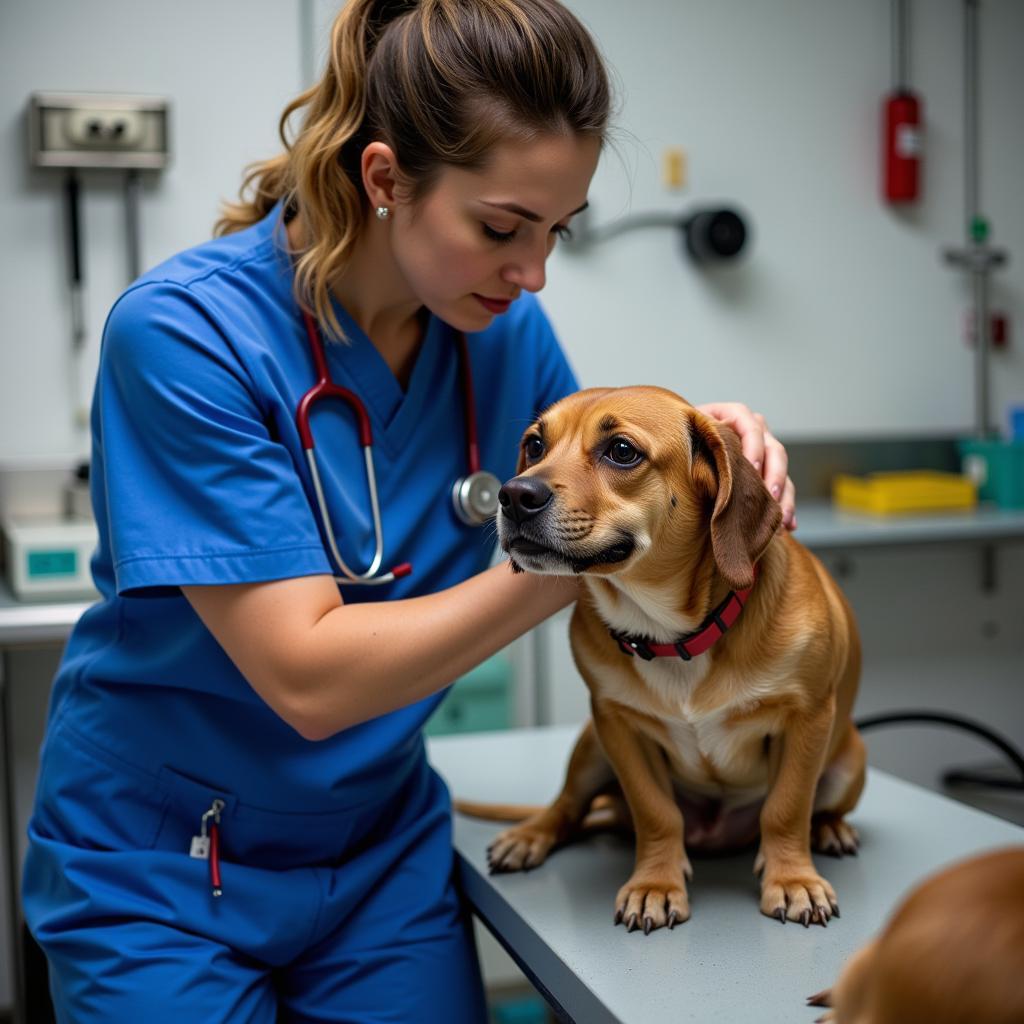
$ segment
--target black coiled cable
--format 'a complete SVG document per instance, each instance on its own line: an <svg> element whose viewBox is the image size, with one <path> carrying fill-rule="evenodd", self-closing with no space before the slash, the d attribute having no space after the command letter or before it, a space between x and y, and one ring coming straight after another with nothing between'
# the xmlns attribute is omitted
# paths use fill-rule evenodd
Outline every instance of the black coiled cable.
<svg viewBox="0 0 1024 1024"><path fill-rule="evenodd" d="M908 710L871 715L855 720L855 724L859 730L894 724L936 724L961 729L982 738L1001 751L1015 767L1020 777L1016 779L966 769L950 769L941 776L945 785L976 785L1024 792L1024 755L1008 740L986 726L961 716L945 713Z"/></svg>

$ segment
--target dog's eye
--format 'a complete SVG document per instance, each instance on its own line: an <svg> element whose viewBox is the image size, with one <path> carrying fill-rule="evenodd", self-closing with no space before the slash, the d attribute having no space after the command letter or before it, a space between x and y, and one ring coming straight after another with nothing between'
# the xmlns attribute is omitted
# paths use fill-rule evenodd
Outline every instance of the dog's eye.
<svg viewBox="0 0 1024 1024"><path fill-rule="evenodd" d="M618 466L633 466L641 461L642 455L638 449L628 441L622 438L616 438L611 442L605 456Z"/></svg>
<svg viewBox="0 0 1024 1024"><path fill-rule="evenodd" d="M531 462L538 460L543 456L545 448L542 440L536 436L531 436L524 441L523 445L523 449L526 459Z"/></svg>

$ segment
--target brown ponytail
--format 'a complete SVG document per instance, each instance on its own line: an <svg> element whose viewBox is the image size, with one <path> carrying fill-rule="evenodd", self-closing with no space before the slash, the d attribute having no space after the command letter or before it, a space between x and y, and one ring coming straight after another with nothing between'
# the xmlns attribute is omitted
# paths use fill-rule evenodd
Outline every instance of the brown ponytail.
<svg viewBox="0 0 1024 1024"><path fill-rule="evenodd" d="M496 143L546 133L572 133L603 138L609 117L610 95L605 69L591 37L573 15L556 0L349 0L334 22L327 68L320 81L285 107L278 129L286 152L246 169L240 202L226 205L214 231L219 235L245 228L266 216L277 201L300 209L309 242L297 258L295 283L298 300L313 311L332 337L343 336L330 304L330 283L344 272L369 210L359 168L362 151L371 140L383 140L393 149L414 201L427 193L444 164L479 169ZM305 115L294 141L289 141L288 120L305 107Z"/></svg>

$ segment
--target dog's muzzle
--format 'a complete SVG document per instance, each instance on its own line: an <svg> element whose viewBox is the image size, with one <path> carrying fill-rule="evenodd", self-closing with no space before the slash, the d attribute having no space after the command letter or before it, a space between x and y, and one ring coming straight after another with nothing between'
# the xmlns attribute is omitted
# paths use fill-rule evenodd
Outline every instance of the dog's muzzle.
<svg viewBox="0 0 1024 1024"><path fill-rule="evenodd" d="M533 477L514 477L499 490L499 531L502 547L511 557L513 568L520 572L524 567L538 571L558 565L578 574L599 565L610 565L627 560L636 546L632 537L623 535L596 551L573 551L571 546L550 537L551 525L542 514L553 507L554 492L543 481Z"/></svg>

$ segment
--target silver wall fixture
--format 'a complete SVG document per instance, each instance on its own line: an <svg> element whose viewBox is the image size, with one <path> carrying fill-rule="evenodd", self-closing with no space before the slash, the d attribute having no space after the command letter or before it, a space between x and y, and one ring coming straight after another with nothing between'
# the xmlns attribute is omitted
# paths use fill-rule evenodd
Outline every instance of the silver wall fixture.
<svg viewBox="0 0 1024 1024"><path fill-rule="evenodd" d="M975 353L975 436L979 439L990 438L993 433L990 405L990 370L989 279L991 272L1007 263L1009 253L990 244L990 223L981 211L979 177L979 0L964 0L964 147L965 217L966 239L963 248L944 248L942 255L945 262L968 273L971 283L973 306L972 312Z"/></svg>
<svg viewBox="0 0 1024 1024"><path fill-rule="evenodd" d="M69 169L100 168L119 170L159 170L167 165L169 155L168 134L169 103L167 99L158 97L114 94L38 92L30 95L28 111L29 153L32 166Z"/></svg>
<svg viewBox="0 0 1024 1024"><path fill-rule="evenodd" d="M71 320L71 337L74 362L79 363L86 336L83 296L85 279L80 208L81 172L120 172L124 173L125 233L129 282L141 274L139 211L142 172L159 172L169 164L169 101L164 97L98 93L35 92L29 96L26 113L29 164L42 172L57 170L64 172ZM78 395L78 375L76 371L73 401L77 426L84 428L87 415L85 397Z"/></svg>

